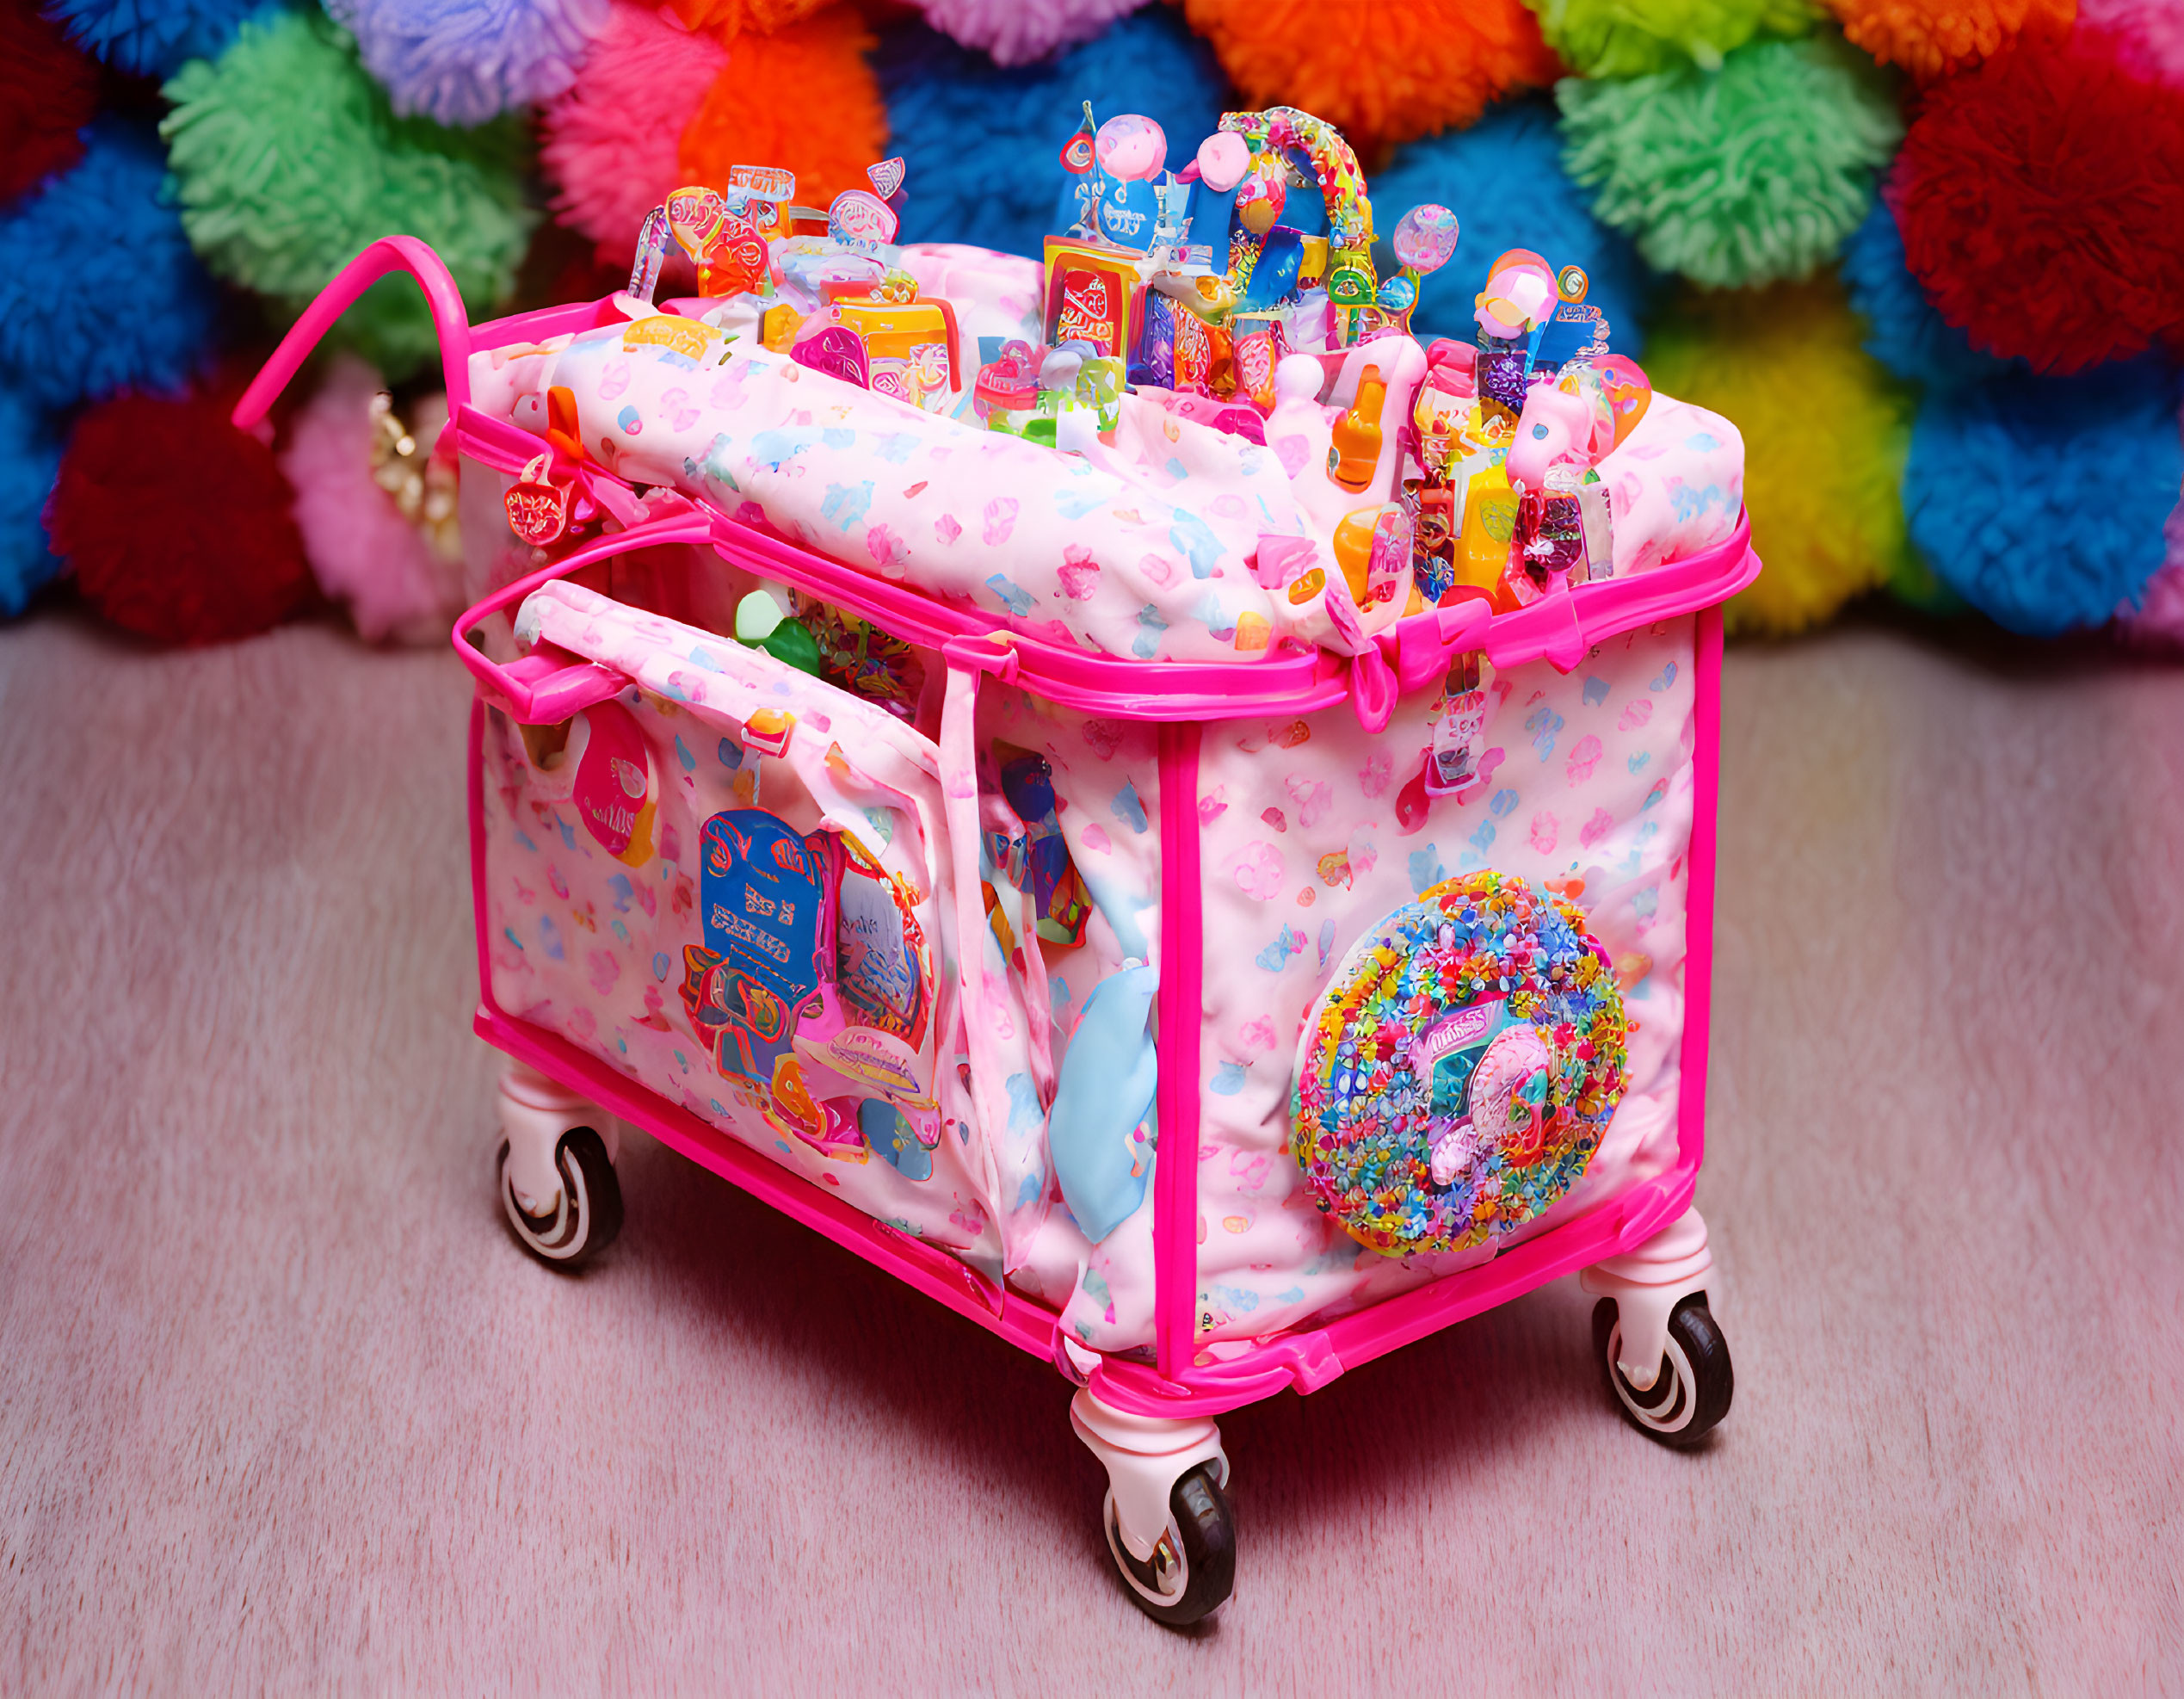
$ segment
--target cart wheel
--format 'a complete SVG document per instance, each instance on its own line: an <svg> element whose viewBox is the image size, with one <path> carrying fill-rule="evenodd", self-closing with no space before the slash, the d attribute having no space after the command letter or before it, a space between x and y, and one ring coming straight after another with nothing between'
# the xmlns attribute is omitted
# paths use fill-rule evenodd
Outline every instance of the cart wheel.
<svg viewBox="0 0 2184 1699"><path fill-rule="evenodd" d="M1615 1300L1603 1297L1595 1307L1592 1321L1595 1350L1622 1413L1633 1426L1663 1444L1679 1449L1694 1446L1728 1413L1733 1393L1733 1369L1724 1335L1706 1308L1704 1293L1694 1293L1677 1304L1671 1314L1662 1368L1653 1386L1642 1393L1632 1387L1618 1366L1621 1330Z"/></svg>
<svg viewBox="0 0 2184 1699"><path fill-rule="evenodd" d="M1120 1539L1112 1491L1105 1497L1102 1515L1107 1545L1121 1579L1140 1609L1163 1624L1183 1628L1206 1618L1231 1597L1234 1580L1235 1541L1232 1512L1215 1475L1216 1464L1209 1461L1187 1472L1170 1491L1170 1520L1150 1562L1142 1563L1130 1554Z"/></svg>
<svg viewBox="0 0 2184 1699"><path fill-rule="evenodd" d="M510 1145L503 1140L499 1147L497 1179L503 1210L517 1239L531 1254L557 1269L573 1270L614 1240L623 1224L623 1205L617 1177L600 1134L589 1127L578 1127L564 1134L557 1145L554 1161L563 1181L552 1212L537 1217L527 1213L518 1200L508 1168Z"/></svg>

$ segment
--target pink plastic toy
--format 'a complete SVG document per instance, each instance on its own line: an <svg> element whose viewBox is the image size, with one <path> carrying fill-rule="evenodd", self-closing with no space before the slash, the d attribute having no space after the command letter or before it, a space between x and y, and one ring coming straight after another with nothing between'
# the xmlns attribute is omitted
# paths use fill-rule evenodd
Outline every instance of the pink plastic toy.
<svg viewBox="0 0 2184 1699"><path fill-rule="evenodd" d="M1336 596L1343 562L1311 536L1258 534L1293 497L1278 454L1146 406L1076 459L875 396L718 328L720 302L583 302L472 327L447 270L421 243L395 237L367 249L306 312L236 410L253 425L341 312L389 271L416 277L438 323L470 573L497 588L458 621L453 647L475 677L469 789L482 1035L510 1058L500 1093L501 1200L516 1234L542 1260L569 1266L614 1237L620 1123L629 1122L1055 1368L1073 1387L1072 1424L1109 1473L1104 1536L1132 1598L1164 1622L1195 1622L1229 1595L1236 1556L1220 1413L1342 1371L1573 1271L1597 1294L1596 1354L1628 1419L1670 1445L1694 1443L1726 1412L1732 1384L1694 1184L1704 1147L1722 602L1757 574L1733 480L1702 546L1661 522L1634 567L1496 615L1482 598L1412 611ZM541 458L567 487L570 533L537 551L509 532L508 494ZM737 605L761 589L817 636L805 671L736 638ZM1706 467L1666 439L1626 473L1634 528L1666 467L1688 525ZM1394 443L1428 362L1408 341L1375 343L1384 383L1406 347L1416 369L1385 403Z"/></svg>

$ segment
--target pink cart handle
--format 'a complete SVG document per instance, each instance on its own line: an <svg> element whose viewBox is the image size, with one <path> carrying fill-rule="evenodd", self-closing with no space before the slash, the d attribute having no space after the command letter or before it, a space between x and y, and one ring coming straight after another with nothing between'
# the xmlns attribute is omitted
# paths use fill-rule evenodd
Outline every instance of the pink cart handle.
<svg viewBox="0 0 2184 1699"><path fill-rule="evenodd" d="M671 516L599 537L562 559L509 584L468 610L454 625L452 646L489 695L525 724L555 724L620 692L631 683L624 674L542 642L524 657L505 665L494 661L468 641L468 634L489 615L518 604L540 585L627 551L656 545L707 543L713 537L713 522L706 513L684 506Z"/></svg>
<svg viewBox="0 0 2184 1699"><path fill-rule="evenodd" d="M397 235L374 241L342 269L302 313L238 402L231 417L235 424L247 430L260 422L305 359L336 322L375 282L392 271L406 271L417 281L432 312L441 349L445 387L451 413L469 401L468 366L472 337L466 307L447 266L429 245L414 236Z"/></svg>

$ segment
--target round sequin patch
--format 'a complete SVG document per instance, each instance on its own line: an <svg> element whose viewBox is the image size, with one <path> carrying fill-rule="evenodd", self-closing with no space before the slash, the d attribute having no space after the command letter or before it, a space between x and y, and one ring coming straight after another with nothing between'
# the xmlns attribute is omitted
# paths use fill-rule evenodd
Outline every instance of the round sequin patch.
<svg viewBox="0 0 2184 1699"><path fill-rule="evenodd" d="M1302 1034L1293 1107L1295 1151L1314 1200L1368 1248L1395 1254L1465 1250L1514 1230L1554 1204L1583 1173L1624 1089L1628 1028L1609 960L1573 903L1491 870L1445 881L1388 917L1349 954Z"/></svg>

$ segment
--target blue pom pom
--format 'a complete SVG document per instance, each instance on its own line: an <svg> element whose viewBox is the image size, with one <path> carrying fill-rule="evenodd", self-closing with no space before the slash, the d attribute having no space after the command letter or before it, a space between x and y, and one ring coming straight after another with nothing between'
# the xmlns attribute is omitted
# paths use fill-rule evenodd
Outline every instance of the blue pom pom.
<svg viewBox="0 0 2184 1699"><path fill-rule="evenodd" d="M2180 442L2177 379L2163 368L2143 361L2104 368L2069 379L2009 374L1983 383L1929 392L1915 421L1903 485L1911 538L1937 574L1968 601L2008 629L2040 637L2101 624L2138 600L2164 555L2163 525L2184 479L2184 442Z"/></svg>
<svg viewBox="0 0 2184 1699"><path fill-rule="evenodd" d="M922 24L890 30L873 61L889 113L892 150L905 159L910 176L900 240L964 242L1038 257L1046 234L1068 227L1056 212L1070 181L1059 163L1059 151L1081 122L1083 102L1089 99L1099 120L1136 111L1158 121L1168 137L1169 170L1183 165L1219 121L1225 84L1212 52L1166 7L1154 7L1126 17L1095 39L1040 64L1006 70Z"/></svg>
<svg viewBox="0 0 2184 1699"><path fill-rule="evenodd" d="M1493 259L1512 248L1531 249L1556 267L1574 263L1584 268L1590 280L1588 299L1609 320L1613 350L1634 356L1644 348L1639 317L1651 292L1652 278L1626 237L1603 226L1591 213L1589 198L1565 176L1555 109L1542 101L1523 99L1496 105L1474 127L1414 142L1397 151L1390 168L1367 180L1376 229L1385 248L1403 213L1414 205L1436 201L1456 213L1459 226L1458 250L1447 264L1424 280L1412 322L1423 338L1439 335L1469 342L1475 335L1474 304ZM1391 250L1378 260L1384 272L1394 266Z"/></svg>
<svg viewBox="0 0 2184 1699"><path fill-rule="evenodd" d="M49 0L45 11L86 52L126 72L165 77L190 59L215 59L232 38L240 22L263 4L265 0Z"/></svg>
<svg viewBox="0 0 2184 1699"><path fill-rule="evenodd" d="M477 126L510 108L553 97L572 86L577 65L610 15L608 0L328 0L325 10L355 35L362 63L388 91L394 111L404 115L426 115L445 125Z"/></svg>
<svg viewBox="0 0 2184 1699"><path fill-rule="evenodd" d="M0 616L21 615L33 593L58 573L62 564L50 553L41 514L56 478L60 458L59 436L34 404L10 391L0 388Z"/></svg>
<svg viewBox="0 0 2184 1699"><path fill-rule="evenodd" d="M1867 217L1848 240L1842 260L1842 273L1854 307L1870 326L1864 346L1878 361L1899 378L1945 388L2026 369L2021 361L2006 361L1973 349L1964 331L1946 324L1907 269L1900 232L1888 207L1878 199Z"/></svg>
<svg viewBox="0 0 2184 1699"><path fill-rule="evenodd" d="M53 178L0 219L0 379L48 408L61 408L127 387L162 389L182 386L197 368L212 337L218 306L214 287L193 253L169 192L164 153L153 133L126 120L108 116L87 127L87 154L74 169Z"/></svg>

